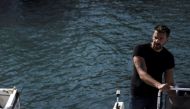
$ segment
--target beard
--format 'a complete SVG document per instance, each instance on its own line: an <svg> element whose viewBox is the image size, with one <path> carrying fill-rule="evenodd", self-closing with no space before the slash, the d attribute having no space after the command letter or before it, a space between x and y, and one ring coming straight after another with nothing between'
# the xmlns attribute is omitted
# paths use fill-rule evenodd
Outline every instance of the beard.
<svg viewBox="0 0 190 109"><path fill-rule="evenodd" d="M155 50L161 50L162 49L162 45L159 43L153 42L152 44L152 48Z"/></svg>

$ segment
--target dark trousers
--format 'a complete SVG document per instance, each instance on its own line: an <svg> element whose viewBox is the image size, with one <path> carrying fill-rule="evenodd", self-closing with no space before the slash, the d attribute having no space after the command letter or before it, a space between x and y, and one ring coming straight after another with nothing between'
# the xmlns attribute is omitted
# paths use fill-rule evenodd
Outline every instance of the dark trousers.
<svg viewBox="0 0 190 109"><path fill-rule="evenodd" d="M129 109L157 109L157 97L153 96L155 97L142 97L132 96L131 99L129 106Z"/></svg>

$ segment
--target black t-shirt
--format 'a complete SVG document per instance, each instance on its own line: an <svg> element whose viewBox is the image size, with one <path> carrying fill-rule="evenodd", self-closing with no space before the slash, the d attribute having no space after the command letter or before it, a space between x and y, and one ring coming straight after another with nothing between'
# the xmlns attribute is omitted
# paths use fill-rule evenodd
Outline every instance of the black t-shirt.
<svg viewBox="0 0 190 109"><path fill-rule="evenodd" d="M134 51L133 56L139 56L144 58L146 66L147 66L147 73L153 77L155 79L160 82L162 81L162 74L168 69L170 69L174 67L175 65L174 58L173 56L167 49L163 48L162 51L158 52L154 51L151 47L151 44L149 43L147 44L139 45L135 47ZM137 72L135 66L134 68L134 72L132 76L131 89L132 95L137 96L150 96L157 95L158 91L159 90L147 84L141 80Z"/></svg>

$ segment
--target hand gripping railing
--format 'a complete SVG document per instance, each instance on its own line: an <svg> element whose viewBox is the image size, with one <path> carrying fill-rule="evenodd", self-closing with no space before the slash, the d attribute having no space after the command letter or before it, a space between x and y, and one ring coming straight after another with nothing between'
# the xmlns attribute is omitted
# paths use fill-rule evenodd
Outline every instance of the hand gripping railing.
<svg viewBox="0 0 190 109"><path fill-rule="evenodd" d="M170 90L181 91L190 91L190 88L183 88L175 87L171 86L170 89ZM159 90L158 92L157 101L157 109L160 109L161 97L161 92L163 91Z"/></svg>

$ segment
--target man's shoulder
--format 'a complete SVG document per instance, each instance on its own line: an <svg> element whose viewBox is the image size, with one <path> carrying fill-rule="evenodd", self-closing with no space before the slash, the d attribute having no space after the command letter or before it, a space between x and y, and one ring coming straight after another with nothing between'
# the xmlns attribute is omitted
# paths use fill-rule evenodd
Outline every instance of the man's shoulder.
<svg viewBox="0 0 190 109"><path fill-rule="evenodd" d="M138 56L145 57L143 56L147 55L148 52L149 54L150 49L150 44L146 44L148 43L144 44L141 44L137 45L134 49L133 56Z"/></svg>
<svg viewBox="0 0 190 109"><path fill-rule="evenodd" d="M163 48L164 52L171 56L173 56L173 55L169 50L164 47Z"/></svg>

